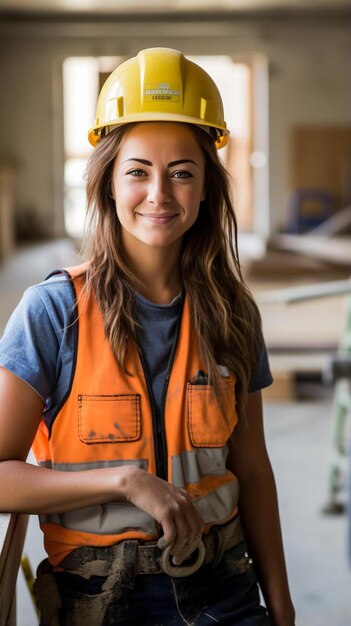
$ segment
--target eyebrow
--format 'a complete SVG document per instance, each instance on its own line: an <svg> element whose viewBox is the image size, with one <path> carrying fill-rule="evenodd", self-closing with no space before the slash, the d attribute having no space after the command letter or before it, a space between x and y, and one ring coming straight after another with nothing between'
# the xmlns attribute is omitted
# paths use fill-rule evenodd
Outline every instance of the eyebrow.
<svg viewBox="0 0 351 626"><path fill-rule="evenodd" d="M199 167L197 163L191 159L179 159L181 160L176 160L168 163L167 168L173 167L182 164L187 163L191 163L198 167ZM125 160L125 162L130 161L135 161L148 166L153 166L152 162L145 159L134 158L130 158Z"/></svg>

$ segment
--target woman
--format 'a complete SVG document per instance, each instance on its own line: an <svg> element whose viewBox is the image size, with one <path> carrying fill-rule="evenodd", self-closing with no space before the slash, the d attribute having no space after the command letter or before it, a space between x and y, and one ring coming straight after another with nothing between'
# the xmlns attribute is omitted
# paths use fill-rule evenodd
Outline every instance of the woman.
<svg viewBox="0 0 351 626"><path fill-rule="evenodd" d="M100 93L96 123L88 137L96 148L89 162L87 192L92 226L86 265L59 272L27 292L9 323L1 344L0 509L38 513L49 559L39 566L36 590L43 625L172 624L220 624L293 626L294 614L287 583L273 475L264 444L260 390L271 382L258 311L243 281L236 248L236 221L230 200L228 179L215 151L228 140L220 95L210 76L175 50L156 48L143 51L114 71ZM39 467L24 462L32 442ZM259 603L257 576L266 602L267 612Z"/></svg>

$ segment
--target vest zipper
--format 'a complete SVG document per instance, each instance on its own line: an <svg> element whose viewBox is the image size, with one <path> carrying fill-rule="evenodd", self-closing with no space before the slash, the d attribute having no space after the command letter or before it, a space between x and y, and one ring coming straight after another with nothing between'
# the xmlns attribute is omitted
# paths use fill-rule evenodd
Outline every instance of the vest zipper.
<svg viewBox="0 0 351 626"><path fill-rule="evenodd" d="M166 446L164 433L160 432L160 419L157 413L153 393L149 379L149 377L145 359L141 348L139 346L139 354L147 387L149 400L151 408L153 427L155 454L156 474L157 476L166 480L166 475L165 459L167 454L165 451Z"/></svg>
<svg viewBox="0 0 351 626"><path fill-rule="evenodd" d="M161 413L159 414L156 408L145 359L141 348L139 348L140 359L142 366L147 387L151 408L153 423L153 429L155 453L156 472L157 476L167 481L168 479L168 470L167 447L164 424L165 405L168 387L176 351L178 344L184 301L184 293L183 295L177 323L175 335L168 363L162 391Z"/></svg>
<svg viewBox="0 0 351 626"><path fill-rule="evenodd" d="M160 476L168 481L168 460L167 447L164 424L165 406L167 393L172 369L178 344L183 309L184 301L184 292L182 296L181 304L176 327L175 335L169 360L163 386L161 405L161 413L158 417L158 424L160 432L160 436L163 453L164 463L163 467L164 469L164 476Z"/></svg>

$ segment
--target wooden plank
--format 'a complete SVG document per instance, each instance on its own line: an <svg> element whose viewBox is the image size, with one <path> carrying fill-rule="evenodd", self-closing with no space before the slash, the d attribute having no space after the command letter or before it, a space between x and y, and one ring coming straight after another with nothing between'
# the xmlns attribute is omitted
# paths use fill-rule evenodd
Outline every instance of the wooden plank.
<svg viewBox="0 0 351 626"><path fill-rule="evenodd" d="M276 234L269 239L269 246L273 249L299 254L341 267L351 268L351 236L340 236L332 237L305 235Z"/></svg>
<svg viewBox="0 0 351 626"><path fill-rule="evenodd" d="M285 288L259 293L256 298L259 305L265 303L290 303L301 302L305 300L311 300L343 294L351 296L351 279L339 280L323 282L312 284L301 285L294 287Z"/></svg>
<svg viewBox="0 0 351 626"><path fill-rule="evenodd" d="M0 514L0 622L1 626L16 626L15 599L16 581L21 558L28 520L28 515L22 514Z"/></svg>

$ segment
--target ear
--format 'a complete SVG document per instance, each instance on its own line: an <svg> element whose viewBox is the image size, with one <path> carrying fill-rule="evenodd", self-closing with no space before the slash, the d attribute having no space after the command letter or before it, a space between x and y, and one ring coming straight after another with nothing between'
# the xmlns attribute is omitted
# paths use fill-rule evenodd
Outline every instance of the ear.
<svg viewBox="0 0 351 626"><path fill-rule="evenodd" d="M205 186L204 184L202 191L201 197L200 200L201 202L205 200L206 198L206 191Z"/></svg>

